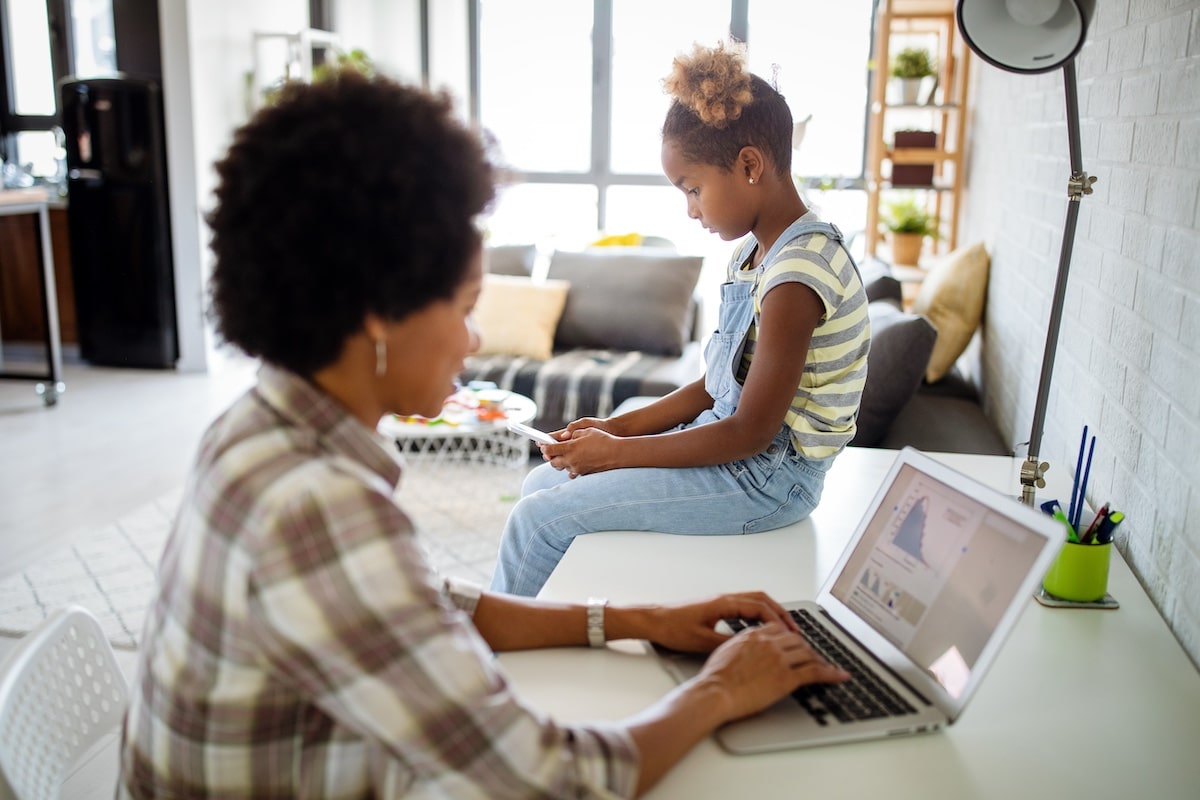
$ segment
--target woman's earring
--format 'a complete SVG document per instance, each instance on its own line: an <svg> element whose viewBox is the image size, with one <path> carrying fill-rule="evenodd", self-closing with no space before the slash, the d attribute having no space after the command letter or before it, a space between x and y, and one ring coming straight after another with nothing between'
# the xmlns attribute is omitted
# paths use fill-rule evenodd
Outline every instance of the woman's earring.
<svg viewBox="0 0 1200 800"><path fill-rule="evenodd" d="M376 377L381 378L385 376L387 372L387 348L385 340L380 339L375 341L376 360L375 373Z"/></svg>
<svg viewBox="0 0 1200 800"><path fill-rule="evenodd" d="M756 183L756 181L753 177L749 178L749 184L751 185L755 185Z"/></svg>

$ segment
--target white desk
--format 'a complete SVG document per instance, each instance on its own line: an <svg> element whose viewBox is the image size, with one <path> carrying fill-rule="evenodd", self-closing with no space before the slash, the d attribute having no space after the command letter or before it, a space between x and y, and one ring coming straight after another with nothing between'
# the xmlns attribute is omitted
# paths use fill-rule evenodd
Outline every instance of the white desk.
<svg viewBox="0 0 1200 800"><path fill-rule="evenodd" d="M1125 564L1114 552L1109 588L1122 607L1118 610L1048 609L1031 600L1014 633L958 723L936 734L751 756L730 756L709 737L650 794L654 798L836 798L840 797L937 798L1200 798L1200 676ZM595 534L576 539L542 591L541 597L579 602L598 594L617 604L688 599L725 591L764 589L781 601L814 597L896 454L892 451L851 449L839 457L827 480L825 495L812 519L779 531L740 537L694 537L626 532ZM583 649L507 653L500 658L521 695L535 706L565 721L618 719L638 711L662 696L674 684L639 643L621 642L600 653ZM1017 495L1019 460L1004 457L948 455L938 458L996 488ZM1038 498L1067 497L1070 491L1053 485Z"/></svg>

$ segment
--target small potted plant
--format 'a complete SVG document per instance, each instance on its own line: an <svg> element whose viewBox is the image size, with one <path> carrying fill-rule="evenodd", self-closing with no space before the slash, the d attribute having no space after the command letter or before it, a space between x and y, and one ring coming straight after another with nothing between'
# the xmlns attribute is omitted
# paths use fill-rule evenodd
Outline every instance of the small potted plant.
<svg viewBox="0 0 1200 800"><path fill-rule="evenodd" d="M900 51L892 60L890 72L898 87L900 99L903 104L917 104L921 102L921 88L927 79L936 75L934 61L928 50L918 47L909 47Z"/></svg>
<svg viewBox="0 0 1200 800"><path fill-rule="evenodd" d="M917 266L925 237L938 238L939 219L930 213L912 197L905 197L887 204L881 217L881 223L890 235L894 264Z"/></svg>

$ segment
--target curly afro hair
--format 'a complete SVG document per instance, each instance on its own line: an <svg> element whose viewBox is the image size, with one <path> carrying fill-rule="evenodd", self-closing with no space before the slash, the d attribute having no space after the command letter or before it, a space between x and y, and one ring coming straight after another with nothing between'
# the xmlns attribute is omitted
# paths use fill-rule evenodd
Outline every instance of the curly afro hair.
<svg viewBox="0 0 1200 800"><path fill-rule="evenodd" d="M714 48L695 45L690 54L674 59L672 72L663 82L664 89L673 99L663 127L662 137L677 144L688 160L731 170L743 146L758 146L771 160L779 176L790 174L792 150L792 115L782 95L764 80L748 71L742 49L719 44Z"/></svg>
<svg viewBox="0 0 1200 800"><path fill-rule="evenodd" d="M451 99L381 78L369 78L343 71L320 83L288 85L277 104L261 111L236 133L228 155L217 164L216 206L208 216L215 260L210 289L218 336L248 354L306 376L336 361L347 338L359 331L368 312L397 321L437 300L450 298L462 281L481 238L474 221L494 200L496 172L479 138L454 117Z"/></svg>

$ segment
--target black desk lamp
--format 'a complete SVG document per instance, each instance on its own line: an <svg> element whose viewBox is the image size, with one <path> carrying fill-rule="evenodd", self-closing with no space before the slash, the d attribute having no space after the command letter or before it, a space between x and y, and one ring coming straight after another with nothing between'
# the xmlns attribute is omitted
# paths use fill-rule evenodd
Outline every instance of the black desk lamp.
<svg viewBox="0 0 1200 800"><path fill-rule="evenodd" d="M1074 59L1082 45L1095 8L1095 0L957 0L957 22L967 45L985 61L1005 71L1030 74L1047 72L1061 67L1064 78L1068 140L1071 172L1068 182L1068 207L1027 456L1021 470L1022 502L1035 505L1035 488L1045 488L1044 474L1050 465L1038 459L1042 437L1067 281L1081 198L1091 193L1095 179L1082 170L1077 89Z"/></svg>

